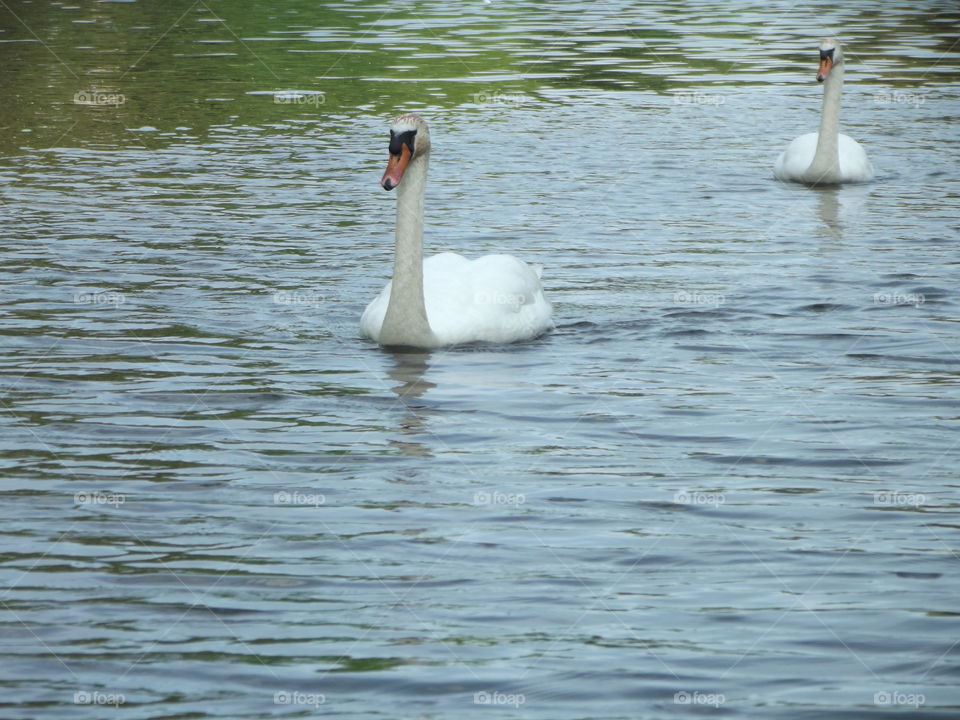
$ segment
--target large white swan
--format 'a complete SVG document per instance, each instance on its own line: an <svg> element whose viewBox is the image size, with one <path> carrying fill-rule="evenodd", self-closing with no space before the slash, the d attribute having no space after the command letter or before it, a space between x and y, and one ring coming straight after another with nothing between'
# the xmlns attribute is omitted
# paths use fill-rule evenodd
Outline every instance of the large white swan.
<svg viewBox="0 0 960 720"><path fill-rule="evenodd" d="M852 138L839 132L839 111L843 86L844 60L840 43L835 39L823 39L820 44L820 61L817 80L824 83L822 112L819 132L801 135L791 142L775 163L774 176L778 179L813 184L832 184L864 182L874 179L874 171L863 147Z"/></svg>
<svg viewBox="0 0 960 720"><path fill-rule="evenodd" d="M390 131L389 162L380 183L385 190L398 189L394 277L364 311L360 322L361 334L383 345L429 348L474 342L506 343L535 338L553 327L550 304L542 292L539 266L532 266L510 255L488 255L472 261L453 253L444 253L422 260L423 206L430 148L429 130L426 123L416 114L404 114L394 119Z"/></svg>

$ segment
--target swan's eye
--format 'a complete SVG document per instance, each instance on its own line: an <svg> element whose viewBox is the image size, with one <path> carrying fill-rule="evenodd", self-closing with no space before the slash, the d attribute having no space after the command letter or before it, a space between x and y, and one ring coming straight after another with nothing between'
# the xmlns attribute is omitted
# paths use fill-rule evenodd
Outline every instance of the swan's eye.
<svg viewBox="0 0 960 720"><path fill-rule="evenodd" d="M831 48L826 50L820 50L820 56L821 60L826 59L830 59L832 63L833 59L835 48Z"/></svg>
<svg viewBox="0 0 960 720"><path fill-rule="evenodd" d="M389 150L389 154L400 156L403 145L407 145L412 156L414 152L414 144L417 130L404 131L399 134L392 130L391 131Z"/></svg>

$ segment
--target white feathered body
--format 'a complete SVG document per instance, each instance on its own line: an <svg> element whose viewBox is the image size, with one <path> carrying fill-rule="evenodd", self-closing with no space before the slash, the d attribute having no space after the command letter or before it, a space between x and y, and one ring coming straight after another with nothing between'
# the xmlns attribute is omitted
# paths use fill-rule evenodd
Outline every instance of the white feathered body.
<svg viewBox="0 0 960 720"><path fill-rule="evenodd" d="M423 293L429 325L439 345L455 345L475 342L508 343L533 338L553 328L550 303L544 295L540 280L540 266L531 265L511 255L495 254L470 260L458 254L448 252L429 257L423 263ZM389 281L379 295L366 307L360 322L362 335L379 342L392 287Z"/></svg>
<svg viewBox="0 0 960 720"><path fill-rule="evenodd" d="M874 176L874 170L865 150L857 141L845 134L839 134L837 147L839 166L839 175L833 177L820 174L815 177L808 173L816 153L819 137L818 131L796 137L780 155L775 164L774 175L777 180L800 182L853 183L871 181Z"/></svg>

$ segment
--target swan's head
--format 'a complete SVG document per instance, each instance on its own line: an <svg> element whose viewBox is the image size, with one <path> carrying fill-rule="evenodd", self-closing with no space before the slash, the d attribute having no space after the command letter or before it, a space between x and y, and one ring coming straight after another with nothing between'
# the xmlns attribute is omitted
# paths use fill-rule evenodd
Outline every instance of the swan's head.
<svg viewBox="0 0 960 720"><path fill-rule="evenodd" d="M389 158L387 167L381 179L381 186L388 191L399 185L410 161L418 157L428 155L430 148L429 130L425 121L416 114L410 113L398 116L392 121L390 130Z"/></svg>
<svg viewBox="0 0 960 720"><path fill-rule="evenodd" d="M824 82L827 78L831 70L834 66L843 63L843 57L840 42L834 38L826 38L821 40L820 45L820 61L817 76L817 82Z"/></svg>

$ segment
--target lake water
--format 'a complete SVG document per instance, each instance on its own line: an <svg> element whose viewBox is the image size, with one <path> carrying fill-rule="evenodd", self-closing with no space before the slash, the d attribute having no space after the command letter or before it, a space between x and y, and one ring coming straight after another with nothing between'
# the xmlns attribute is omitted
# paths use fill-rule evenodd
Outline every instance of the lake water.
<svg viewBox="0 0 960 720"><path fill-rule="evenodd" d="M394 2L11 2L0 6L0 237L2 547L0 715L6 718L655 718L704 715L737 718L958 718L960 709L958 196L960 14L953 2L674 3ZM379 189L391 116L413 109L430 121L434 145L427 201L427 251L509 252L542 266L558 329L529 344L394 355L358 337L359 313L390 276L396 195ZM878 172L873 184L820 190L773 181L772 162L794 136L817 129L822 89L815 81L818 37L829 32L847 41L842 128L865 145Z"/></svg>

